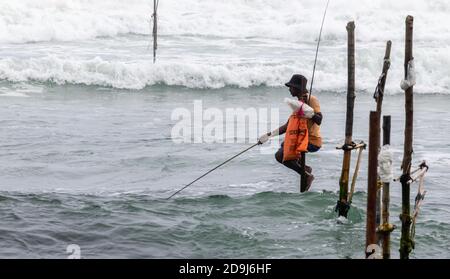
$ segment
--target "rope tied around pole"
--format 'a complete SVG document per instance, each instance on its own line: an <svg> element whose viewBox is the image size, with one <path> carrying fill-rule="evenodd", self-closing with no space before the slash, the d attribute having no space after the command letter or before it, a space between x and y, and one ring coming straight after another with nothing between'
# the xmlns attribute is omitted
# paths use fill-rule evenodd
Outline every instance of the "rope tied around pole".
<svg viewBox="0 0 450 279"><path fill-rule="evenodd" d="M384 184L379 178L377 181L377 190L379 190L383 188Z"/></svg>
<svg viewBox="0 0 450 279"><path fill-rule="evenodd" d="M395 225L388 223L384 223L386 224L381 224L377 229L377 233L383 234L387 234L393 232L397 227Z"/></svg>
<svg viewBox="0 0 450 279"><path fill-rule="evenodd" d="M383 79L386 77L385 73L382 73L378 80L377 87L376 85L375 91L373 95L373 98L376 100L378 100L379 96L385 95L384 94L384 90L382 88Z"/></svg>
<svg viewBox="0 0 450 279"><path fill-rule="evenodd" d="M391 61L389 57L390 55L391 43L392 42L388 41L386 56L383 61L383 71L378 80L378 82L374 93L373 98L378 101L380 97L384 96L384 86L386 81L387 75L388 70L389 70L391 65Z"/></svg>
<svg viewBox="0 0 450 279"><path fill-rule="evenodd" d="M399 179L400 183L407 183L412 180L411 176L407 173L403 174L402 174Z"/></svg>
<svg viewBox="0 0 450 279"><path fill-rule="evenodd" d="M342 149L344 151L350 151L354 149L355 149L356 144L357 143L353 142L350 144L345 144L345 143L338 149Z"/></svg>
<svg viewBox="0 0 450 279"><path fill-rule="evenodd" d="M360 143L356 143L352 141L352 143L350 144L345 144L345 143L341 146L336 147L336 149L339 149L345 151L349 151L362 149L366 149L367 145L362 141Z"/></svg>

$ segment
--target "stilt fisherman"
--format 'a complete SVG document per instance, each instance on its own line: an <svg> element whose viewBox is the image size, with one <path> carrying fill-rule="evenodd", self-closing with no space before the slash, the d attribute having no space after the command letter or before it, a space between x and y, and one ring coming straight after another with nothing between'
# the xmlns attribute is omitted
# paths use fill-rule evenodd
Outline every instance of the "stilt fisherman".
<svg viewBox="0 0 450 279"><path fill-rule="evenodd" d="M320 131L320 126L322 122L322 115L318 99L314 96L310 95L307 89L307 80L303 75L295 74L285 85L289 88L290 94L298 99L298 101L290 100L288 102L289 106L294 110L289 118L287 123L275 130L261 136L257 141L262 145L272 137L285 134L286 132L285 140L281 145L280 149L276 152L275 157L278 162L295 171L301 175L301 165L300 160L302 152L308 152L313 153L319 151L322 145L322 141ZM305 172L307 184L306 189L301 190L304 192L309 190L314 179L311 166L305 166Z"/></svg>

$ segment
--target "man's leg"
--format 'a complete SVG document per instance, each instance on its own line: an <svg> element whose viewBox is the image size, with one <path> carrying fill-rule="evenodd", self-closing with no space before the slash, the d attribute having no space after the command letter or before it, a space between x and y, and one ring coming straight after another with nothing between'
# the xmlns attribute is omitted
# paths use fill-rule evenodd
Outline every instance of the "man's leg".
<svg viewBox="0 0 450 279"><path fill-rule="evenodd" d="M312 168L308 166L305 165L305 166L306 186L302 187L302 180L300 177L300 190L302 193L308 191L311 186L313 179L314 181L314 176L311 174ZM289 168L295 171L301 176L302 176L301 158L297 160L292 160L283 162L284 165Z"/></svg>
<svg viewBox="0 0 450 279"><path fill-rule="evenodd" d="M320 150L320 147L316 146L312 144L308 144L308 153L314 153ZM305 165L305 172L306 170L307 174L311 174L312 172L312 168L309 166Z"/></svg>
<svg viewBox="0 0 450 279"><path fill-rule="evenodd" d="M301 174L301 169L299 161L295 160L292 160L283 162L283 147L284 141L281 145L280 149L275 153L275 157L278 162L295 171L300 174Z"/></svg>
<svg viewBox="0 0 450 279"><path fill-rule="evenodd" d="M276 161L277 161L282 164L283 162L283 147L282 147L275 153L275 157Z"/></svg>
<svg viewBox="0 0 450 279"><path fill-rule="evenodd" d="M283 162L283 147L284 141L281 145L280 149L275 153L275 157L278 162L295 171L300 175L302 174L300 159L296 160L291 160ZM306 189L301 189L302 192L308 191L314 179L314 176L310 173L312 172L312 168L308 166L305 166L305 170L307 178L307 185ZM309 145L308 148L309 150ZM316 151L319 149L315 150Z"/></svg>
<svg viewBox="0 0 450 279"><path fill-rule="evenodd" d="M301 166L299 161L297 160L291 160L283 162L284 165L289 168L295 171L299 174L301 175Z"/></svg>
<svg viewBox="0 0 450 279"><path fill-rule="evenodd" d="M314 179L314 175L312 175L312 168L309 166L305 165L305 170L307 183L306 188L301 191L304 192L305 192L309 190L311 186ZM320 147L310 144L308 144L308 151L309 153L313 153L317 152L320 148Z"/></svg>

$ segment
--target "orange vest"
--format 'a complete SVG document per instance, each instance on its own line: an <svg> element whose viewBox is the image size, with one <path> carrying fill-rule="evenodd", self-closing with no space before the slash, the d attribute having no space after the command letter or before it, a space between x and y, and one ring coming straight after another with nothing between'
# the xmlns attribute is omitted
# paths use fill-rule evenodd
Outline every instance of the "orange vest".
<svg viewBox="0 0 450 279"><path fill-rule="evenodd" d="M300 152L307 152L308 142L308 134L307 119L299 117L295 111L290 117L288 123L283 149L283 161L296 160L300 158Z"/></svg>

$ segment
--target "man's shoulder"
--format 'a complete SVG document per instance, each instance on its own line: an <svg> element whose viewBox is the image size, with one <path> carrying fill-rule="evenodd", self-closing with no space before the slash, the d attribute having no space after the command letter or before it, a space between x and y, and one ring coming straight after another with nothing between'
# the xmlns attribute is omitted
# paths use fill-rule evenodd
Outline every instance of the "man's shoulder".
<svg viewBox="0 0 450 279"><path fill-rule="evenodd" d="M310 95L309 97L310 101L318 101L318 98L314 95Z"/></svg>
<svg viewBox="0 0 450 279"><path fill-rule="evenodd" d="M320 104L319 103L319 101L317 97L313 95L310 95L309 100L309 104L313 106L316 105Z"/></svg>

